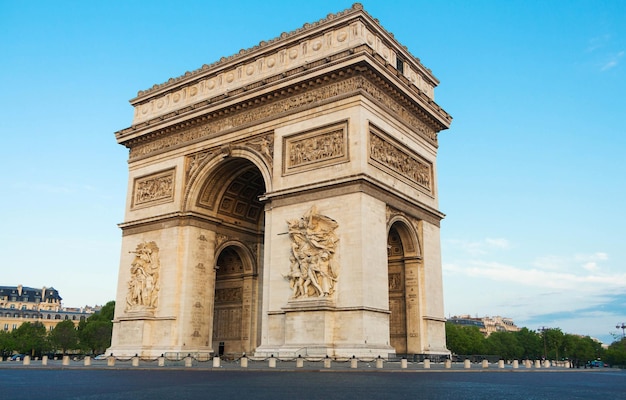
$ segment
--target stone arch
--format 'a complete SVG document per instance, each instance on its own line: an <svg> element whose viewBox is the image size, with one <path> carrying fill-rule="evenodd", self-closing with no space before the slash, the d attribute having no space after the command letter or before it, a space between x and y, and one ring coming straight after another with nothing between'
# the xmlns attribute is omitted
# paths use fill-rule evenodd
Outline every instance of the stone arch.
<svg viewBox="0 0 626 400"><path fill-rule="evenodd" d="M196 159L197 163L192 170L186 169L187 180L183 210L207 221L204 228L212 232L206 237L214 237L213 248L209 256L215 269L212 303L206 304L209 310L205 315L212 332L208 342L215 354L227 353L233 355L253 352L259 344L260 318L260 282L259 277L262 273L262 253L264 237L265 205L261 199L271 182L268 164L256 152L246 148L227 145L224 150L218 150L216 154L209 153Z"/></svg>
<svg viewBox="0 0 626 400"><path fill-rule="evenodd" d="M244 244L234 241L227 241L217 249L215 257L216 263L215 268L216 272L215 291L213 310L213 350L217 355L238 356L244 353L250 353L257 347L256 334L257 329L255 312L257 301L255 294L257 290L257 283L256 264L252 253Z"/></svg>
<svg viewBox="0 0 626 400"><path fill-rule="evenodd" d="M419 222L414 222L402 214L398 214L389 219L387 240L388 258L389 305L390 315L390 345L396 350L396 354L413 354L422 353L421 344L421 309L422 303L421 299L420 280L422 254L419 231Z"/></svg>
<svg viewBox="0 0 626 400"><path fill-rule="evenodd" d="M196 205L196 200L200 196L203 189L207 185L207 181L214 182L213 185L217 184L224 171L247 162L251 165L255 166L263 180L266 192L272 191L272 179L271 166L256 151L237 146L226 146L221 150L217 149L187 156L185 164L185 177L186 181L183 205L183 211L193 210Z"/></svg>

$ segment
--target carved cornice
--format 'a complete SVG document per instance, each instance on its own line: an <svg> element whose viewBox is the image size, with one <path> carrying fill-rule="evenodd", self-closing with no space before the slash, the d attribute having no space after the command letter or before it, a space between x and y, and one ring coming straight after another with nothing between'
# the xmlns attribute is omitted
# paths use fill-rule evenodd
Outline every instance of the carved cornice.
<svg viewBox="0 0 626 400"><path fill-rule="evenodd" d="M450 117L438 107L438 112L443 112L438 119L432 116L432 110L426 111L424 107L413 99L395 88L389 81L381 77L368 62L362 61L357 64L287 87L233 104L221 109L214 109L200 116L153 131L121 142L131 149L129 159L136 160L202 140L223 135L234 130L258 123L262 121L319 106L324 103L359 94L363 94L382 106L405 123L417 134L434 146L437 147L437 132L447 128L447 124L440 122ZM268 160L273 156L262 143L255 143ZM172 115L171 119L179 119L180 115ZM125 136L125 130L120 135Z"/></svg>
<svg viewBox="0 0 626 400"><path fill-rule="evenodd" d="M410 54L407 49L395 40L394 35L386 30L380 25L379 20L372 17L365 11L362 4L354 3L351 8L335 13L328 14L327 17L312 23L305 23L302 27L290 32L284 32L274 39L259 42L259 44L248 49L242 49L236 54L221 59L211 64L206 64L195 70L185 72L182 76L171 78L166 82L154 85L146 90L139 90L137 98L132 102L139 102L144 98L157 92L163 92L173 87L196 82L201 78L206 77L211 71L223 69L231 65L241 65L252 58L252 62L245 68L246 74L251 74L255 68L253 64L261 53L265 53L272 48L277 49L294 42L301 41L303 36L310 35L315 36L317 31L325 32L324 36L314 38L314 42L310 46L312 51L318 51L323 45L322 40L328 39L329 29L339 21L353 19L360 15L375 28L365 34L365 42L372 46L376 46L381 42L389 42L386 46L382 46L381 54L389 56L390 48L400 53L400 58L411 63L413 68L433 87L438 84L438 80L433 76L431 71L423 66L419 59ZM346 41L347 31L337 33L335 40L342 42ZM382 37L376 36L379 31Z"/></svg>

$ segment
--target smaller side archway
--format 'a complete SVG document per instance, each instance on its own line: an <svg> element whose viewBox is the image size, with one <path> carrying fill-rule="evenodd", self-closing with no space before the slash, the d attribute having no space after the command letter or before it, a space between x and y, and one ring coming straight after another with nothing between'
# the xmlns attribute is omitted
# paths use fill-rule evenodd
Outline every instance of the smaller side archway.
<svg viewBox="0 0 626 400"><path fill-rule="evenodd" d="M423 280L423 273L419 229L419 223L415 224L403 216L398 216L389 220L387 242L388 258L389 307L390 313L390 345L396 350L396 354L419 354L423 353L421 336L423 299L421 297L422 291L420 287Z"/></svg>
<svg viewBox="0 0 626 400"><path fill-rule="evenodd" d="M257 338L258 327L257 323L258 297L258 278L256 261L253 252L242 243L235 241L230 241L221 245L216 252L216 268L215 295L213 315L213 335L212 339L214 352L220 356L224 355L239 356L244 353L252 353L258 345Z"/></svg>

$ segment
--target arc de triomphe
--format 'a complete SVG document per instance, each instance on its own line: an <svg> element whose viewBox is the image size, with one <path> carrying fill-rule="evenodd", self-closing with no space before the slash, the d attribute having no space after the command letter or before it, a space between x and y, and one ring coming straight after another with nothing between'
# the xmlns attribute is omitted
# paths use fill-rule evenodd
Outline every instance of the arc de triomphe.
<svg viewBox="0 0 626 400"><path fill-rule="evenodd" d="M438 83L432 73L358 4L311 24L138 93L131 101L135 111L132 126L116 132L117 141L129 149L129 179L120 266L111 352L116 356L154 357L167 353L219 353L269 355L387 356L391 354L446 354L439 227L443 215L438 209L436 156L438 132L450 126L451 118L434 100L434 89Z"/></svg>

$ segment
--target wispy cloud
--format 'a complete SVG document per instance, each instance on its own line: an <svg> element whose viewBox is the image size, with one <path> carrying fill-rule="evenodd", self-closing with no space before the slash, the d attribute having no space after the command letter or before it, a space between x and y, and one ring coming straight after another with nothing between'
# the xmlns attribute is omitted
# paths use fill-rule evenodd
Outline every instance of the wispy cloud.
<svg viewBox="0 0 626 400"><path fill-rule="evenodd" d="M616 53L609 56L609 60L605 63L604 63L600 69L602 71L606 71L615 68L620 62L625 53L624 51L621 51Z"/></svg>
<svg viewBox="0 0 626 400"><path fill-rule="evenodd" d="M593 52L604 47L609 43L611 39L611 35L609 34L603 34L605 35L600 35L589 39L586 50L588 52Z"/></svg>

